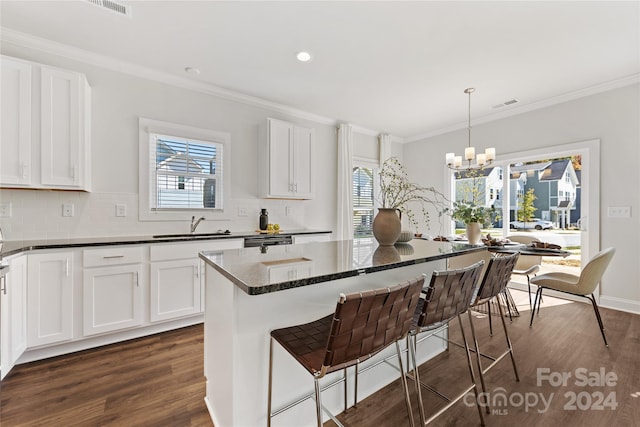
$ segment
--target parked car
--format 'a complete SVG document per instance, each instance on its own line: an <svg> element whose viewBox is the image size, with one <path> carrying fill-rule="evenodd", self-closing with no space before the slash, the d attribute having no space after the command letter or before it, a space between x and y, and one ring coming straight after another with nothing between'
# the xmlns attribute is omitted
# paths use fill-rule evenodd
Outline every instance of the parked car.
<svg viewBox="0 0 640 427"><path fill-rule="evenodd" d="M549 221L538 219L540 218L533 218L532 220L524 222L525 221L510 221L510 229L534 229L538 230L553 229L553 223Z"/></svg>

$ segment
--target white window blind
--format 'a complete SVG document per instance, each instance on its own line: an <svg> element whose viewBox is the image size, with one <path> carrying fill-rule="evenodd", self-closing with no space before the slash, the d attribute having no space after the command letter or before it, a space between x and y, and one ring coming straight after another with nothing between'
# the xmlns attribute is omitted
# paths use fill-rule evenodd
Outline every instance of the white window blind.
<svg viewBox="0 0 640 427"><path fill-rule="evenodd" d="M364 237L373 236L372 229L372 225L374 214L374 169L365 167L355 166L353 170L353 219L354 237Z"/></svg>
<svg viewBox="0 0 640 427"><path fill-rule="evenodd" d="M222 209L223 169L223 147L221 143L183 138L176 136L150 134L149 155L150 163L150 208L154 210L175 209Z"/></svg>

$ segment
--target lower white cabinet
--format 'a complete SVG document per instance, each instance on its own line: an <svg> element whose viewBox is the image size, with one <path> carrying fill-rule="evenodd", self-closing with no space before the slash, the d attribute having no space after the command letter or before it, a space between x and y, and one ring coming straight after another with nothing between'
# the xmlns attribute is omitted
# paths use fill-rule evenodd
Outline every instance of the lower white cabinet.
<svg viewBox="0 0 640 427"><path fill-rule="evenodd" d="M143 287L140 283L143 273L141 264L98 268L85 270L83 280L83 334L86 336L119 330L141 325L143 321Z"/></svg>
<svg viewBox="0 0 640 427"><path fill-rule="evenodd" d="M296 244L315 242L323 242L331 240L331 233L324 233L322 234L311 234L293 235L293 243Z"/></svg>
<svg viewBox="0 0 640 427"><path fill-rule="evenodd" d="M196 258L151 263L150 274L150 321L154 322L172 319L178 317L198 314L202 311L201 300L200 261Z"/></svg>
<svg viewBox="0 0 640 427"><path fill-rule="evenodd" d="M0 279L2 286L0 286L0 323L1 327L0 334L0 379L4 378L13 367L17 359L26 350L26 295L27 257L20 256L8 261L9 271L5 277Z"/></svg>
<svg viewBox="0 0 640 427"><path fill-rule="evenodd" d="M83 275L83 335L88 336L135 327L142 325L144 318L144 300L143 296L146 289L145 274L141 262L143 258L143 247L115 247L100 249L90 249L83 251L84 266Z"/></svg>
<svg viewBox="0 0 640 427"><path fill-rule="evenodd" d="M213 251L243 247L243 239L225 239L216 241L177 243L151 245L150 250L150 296L149 313L151 322L164 321L182 317L196 315L204 311L203 296L204 287L202 274L204 270L203 263L198 257L198 253L202 251Z"/></svg>
<svg viewBox="0 0 640 427"><path fill-rule="evenodd" d="M55 252L53 253L30 254L27 258L27 272L28 276L27 295L27 347L33 347L71 340L73 336L73 252Z"/></svg>

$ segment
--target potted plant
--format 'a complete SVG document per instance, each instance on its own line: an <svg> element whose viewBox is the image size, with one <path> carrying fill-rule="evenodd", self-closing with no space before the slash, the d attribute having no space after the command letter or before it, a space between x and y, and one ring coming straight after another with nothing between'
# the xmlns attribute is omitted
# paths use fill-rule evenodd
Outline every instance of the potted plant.
<svg viewBox="0 0 640 427"><path fill-rule="evenodd" d="M393 245L400 235L402 214L404 214L410 224L417 230L420 224L411 206L419 205L424 222L428 223L430 218L427 209L428 205L435 206L440 216L447 209L444 208L446 199L443 194L431 187L424 187L416 183L410 182L404 167L397 158L391 157L384 162L379 174L380 188L380 209L373 222L373 235L381 246Z"/></svg>
<svg viewBox="0 0 640 427"><path fill-rule="evenodd" d="M487 224L491 224L497 217L497 213L494 206L485 206L484 202L484 192L481 188L479 181L479 171L475 170L471 170L463 173L457 172L464 178L471 178L471 181L462 185L456 196L458 200L453 203L453 207L449 212L452 218L465 224L467 238L470 244L475 244L479 243L481 236L481 227Z"/></svg>

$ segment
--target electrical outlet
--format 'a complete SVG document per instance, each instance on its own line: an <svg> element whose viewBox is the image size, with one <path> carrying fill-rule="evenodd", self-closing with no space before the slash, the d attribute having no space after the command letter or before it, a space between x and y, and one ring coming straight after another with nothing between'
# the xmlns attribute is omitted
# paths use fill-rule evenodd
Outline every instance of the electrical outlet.
<svg viewBox="0 0 640 427"><path fill-rule="evenodd" d="M285 206L285 216L291 216L292 214L292 208L289 206Z"/></svg>
<svg viewBox="0 0 640 427"><path fill-rule="evenodd" d="M629 206L624 206L614 207L610 206L609 208L608 206L608 217L613 218L630 218L631 216L631 207Z"/></svg>
<svg viewBox="0 0 640 427"><path fill-rule="evenodd" d="M12 215L12 204L10 203L0 203L0 217L11 217Z"/></svg>
<svg viewBox="0 0 640 427"><path fill-rule="evenodd" d="M127 215L127 205L125 204L116 204L116 217L126 217Z"/></svg>
<svg viewBox="0 0 640 427"><path fill-rule="evenodd" d="M62 205L62 216L65 217L73 217L74 215L74 204L68 203L66 203Z"/></svg>
<svg viewBox="0 0 640 427"><path fill-rule="evenodd" d="M238 207L238 216L241 217L247 217L248 215L247 208L245 207Z"/></svg>

